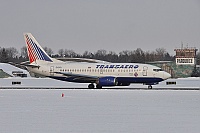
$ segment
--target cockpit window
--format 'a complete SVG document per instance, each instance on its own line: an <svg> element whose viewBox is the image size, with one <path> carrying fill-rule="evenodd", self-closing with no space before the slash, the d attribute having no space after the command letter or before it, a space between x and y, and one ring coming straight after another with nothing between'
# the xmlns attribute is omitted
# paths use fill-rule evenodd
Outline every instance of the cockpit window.
<svg viewBox="0 0 200 133"><path fill-rule="evenodd" d="M157 72L162 71L164 70L160 69L153 69L153 71Z"/></svg>

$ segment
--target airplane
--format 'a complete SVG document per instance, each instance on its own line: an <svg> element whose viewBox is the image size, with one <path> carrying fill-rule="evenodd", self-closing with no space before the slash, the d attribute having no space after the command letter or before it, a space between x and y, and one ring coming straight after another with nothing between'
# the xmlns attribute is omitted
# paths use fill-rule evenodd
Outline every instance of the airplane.
<svg viewBox="0 0 200 133"><path fill-rule="evenodd" d="M66 62L52 58L47 54L32 35L31 33L24 33L24 37L27 49L28 56L29 58L30 64L26 65L29 71L35 73L51 78L64 81L80 83L89 83L88 88L91 89L95 88L95 83L97 88L99 89L103 87L122 86L128 86L133 83L140 83L148 86L149 89L152 89L152 85L155 85L162 81L163 81L171 77L171 75L160 68L159 67L147 64L135 63L115 63L107 62L87 63L76 62L70 61L72 62Z"/></svg>

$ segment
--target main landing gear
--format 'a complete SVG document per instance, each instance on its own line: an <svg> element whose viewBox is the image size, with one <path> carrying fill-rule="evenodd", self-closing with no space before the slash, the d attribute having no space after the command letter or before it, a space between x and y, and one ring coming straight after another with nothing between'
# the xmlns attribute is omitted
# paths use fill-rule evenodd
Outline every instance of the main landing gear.
<svg viewBox="0 0 200 133"><path fill-rule="evenodd" d="M96 87L97 89L101 89L103 87L101 85L97 84Z"/></svg>
<svg viewBox="0 0 200 133"><path fill-rule="evenodd" d="M88 87L90 89L94 89L94 84L89 84Z"/></svg>
<svg viewBox="0 0 200 133"><path fill-rule="evenodd" d="M94 89L95 88L94 84L89 84L88 87L90 89ZM96 87L97 89L101 89L103 87L101 85L97 84Z"/></svg>
<svg viewBox="0 0 200 133"><path fill-rule="evenodd" d="M148 85L148 89L152 89L152 85Z"/></svg>

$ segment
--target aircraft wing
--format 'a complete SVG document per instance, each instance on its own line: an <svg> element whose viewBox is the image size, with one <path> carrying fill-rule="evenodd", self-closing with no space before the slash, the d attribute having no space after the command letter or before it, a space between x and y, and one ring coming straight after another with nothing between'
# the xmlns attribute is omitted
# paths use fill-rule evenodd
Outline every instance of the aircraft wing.
<svg viewBox="0 0 200 133"><path fill-rule="evenodd" d="M94 82L100 77L88 75L78 74L71 73L65 72L55 72L53 73L61 74L65 76L74 78L74 80L81 80L79 79L89 81L94 81Z"/></svg>

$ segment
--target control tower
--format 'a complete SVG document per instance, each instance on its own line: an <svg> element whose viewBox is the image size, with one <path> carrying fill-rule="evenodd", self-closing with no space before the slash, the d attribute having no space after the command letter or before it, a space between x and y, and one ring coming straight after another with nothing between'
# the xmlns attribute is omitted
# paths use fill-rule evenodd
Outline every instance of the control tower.
<svg viewBox="0 0 200 133"><path fill-rule="evenodd" d="M182 48L178 49L174 49L174 50L176 53L175 59L176 63L176 65L190 65L195 66L196 64L196 54L198 50L199 49L193 48Z"/></svg>

